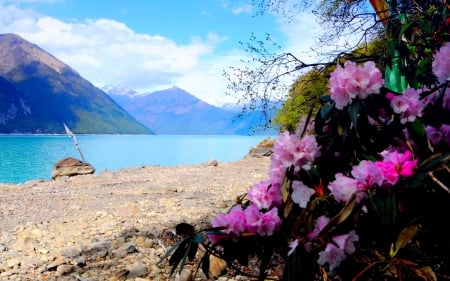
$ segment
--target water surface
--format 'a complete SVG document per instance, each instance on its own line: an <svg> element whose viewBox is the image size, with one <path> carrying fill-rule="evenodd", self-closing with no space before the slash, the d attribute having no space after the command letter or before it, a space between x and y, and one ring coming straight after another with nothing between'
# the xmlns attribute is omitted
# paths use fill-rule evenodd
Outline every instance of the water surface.
<svg viewBox="0 0 450 281"><path fill-rule="evenodd" d="M247 154L250 149L268 136L215 135L76 135L79 146L86 161L96 168L96 172L107 170L115 170L143 165L151 165L172 166L188 164L200 164L214 159L223 162L229 162L239 160ZM74 157L81 160L81 157L75 146L73 139L66 135L0 135L0 182L7 183L21 183L34 179L50 179L54 163L66 157Z"/></svg>

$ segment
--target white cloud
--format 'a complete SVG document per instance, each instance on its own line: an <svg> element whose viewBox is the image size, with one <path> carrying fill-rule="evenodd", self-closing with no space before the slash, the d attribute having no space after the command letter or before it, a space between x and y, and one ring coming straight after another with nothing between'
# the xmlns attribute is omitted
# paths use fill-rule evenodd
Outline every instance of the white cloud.
<svg viewBox="0 0 450 281"><path fill-rule="evenodd" d="M250 4L242 4L242 5L232 8L232 10L231 10L233 14L251 14L253 11L253 6Z"/></svg>
<svg viewBox="0 0 450 281"><path fill-rule="evenodd" d="M124 23L105 18L80 20L63 21L44 15L37 14L31 10L22 9L9 5L2 5L0 0L0 33L15 33L36 44L73 68L92 83L98 86L122 84L134 90L145 91L161 90L176 85L210 103L232 102L231 97L225 96L228 81L223 77L223 71L232 66L238 67L241 63L241 59L249 56L242 50L231 50L226 53L217 54L217 48L229 38L211 32L205 38L193 36L188 44L181 44L162 36L137 33ZM280 38L281 42L287 38L286 50L295 54L299 54L299 58L304 59L311 53L310 49L320 31L314 22L312 14L303 13L291 23L287 23L280 19L278 23L285 38ZM223 1L225 7L237 13L251 12L251 6L243 5L235 8Z"/></svg>
<svg viewBox="0 0 450 281"><path fill-rule="evenodd" d="M0 13L0 33L16 33L32 43L36 44L76 70L81 75L97 86L113 84L123 84L132 89L149 90L163 89L175 85L183 88L209 102L221 100L220 96L224 94L224 86L220 79L224 63L222 58L213 57L214 47L228 39L217 34L211 33L205 38L194 37L189 44L180 44L162 36L154 36L136 33L125 24L111 19L102 19L65 22L47 16L43 16L9 6ZM14 16L8 17L1 17L5 10L14 12Z"/></svg>

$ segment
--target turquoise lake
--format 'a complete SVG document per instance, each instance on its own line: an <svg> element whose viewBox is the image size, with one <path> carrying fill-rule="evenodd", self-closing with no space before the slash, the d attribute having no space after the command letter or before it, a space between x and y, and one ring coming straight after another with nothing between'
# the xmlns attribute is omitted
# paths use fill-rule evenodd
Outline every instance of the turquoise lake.
<svg viewBox="0 0 450 281"><path fill-rule="evenodd" d="M247 154L250 148L269 136L212 135L77 135L76 138L85 160L96 169L96 173L106 170L116 170L144 165L155 165L168 166L200 164L214 159L221 162L229 162L239 160ZM66 157L73 157L82 160L72 138L67 135L0 135L0 182L17 184L36 179L50 179L53 166L56 162Z"/></svg>

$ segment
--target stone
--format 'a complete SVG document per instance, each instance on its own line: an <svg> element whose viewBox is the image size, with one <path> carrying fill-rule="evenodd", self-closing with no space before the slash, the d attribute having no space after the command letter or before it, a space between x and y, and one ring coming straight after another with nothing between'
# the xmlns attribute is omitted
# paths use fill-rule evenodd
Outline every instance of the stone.
<svg viewBox="0 0 450 281"><path fill-rule="evenodd" d="M183 268L183 270L181 272L177 273L175 277L175 281L192 281L193 279L192 273L190 269L186 267L187 268Z"/></svg>
<svg viewBox="0 0 450 281"><path fill-rule="evenodd" d="M212 255L211 254L209 258L210 262L209 275L212 277L217 278L222 275L222 273L226 270L227 266L227 264L225 260Z"/></svg>
<svg viewBox="0 0 450 281"><path fill-rule="evenodd" d="M83 162L75 158L68 157L61 160L54 164L52 172L52 179L57 179L55 178L67 176L69 177L73 176L82 175L92 174L95 172L95 168L91 164Z"/></svg>
<svg viewBox="0 0 450 281"><path fill-rule="evenodd" d="M142 263L137 262L127 268L127 278L133 278L145 276L147 274L147 270L148 270L146 265Z"/></svg>

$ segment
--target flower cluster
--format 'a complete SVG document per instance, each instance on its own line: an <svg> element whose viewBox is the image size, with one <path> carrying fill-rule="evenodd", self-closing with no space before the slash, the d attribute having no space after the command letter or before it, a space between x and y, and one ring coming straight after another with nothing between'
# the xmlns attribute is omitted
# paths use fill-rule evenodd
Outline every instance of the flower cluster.
<svg viewBox="0 0 450 281"><path fill-rule="evenodd" d="M446 223L450 209L450 42L450 13L447 5L434 1L428 10L417 16L401 15L387 32L387 57L382 60L386 65L370 61L360 64L350 61L338 65L331 74L328 84L329 91L320 98L321 106L318 111L302 118L295 132L282 132L275 142L267 180L258 181L227 213L218 215L212 222L212 227L204 230L213 244L207 252L216 255L222 253L228 264L248 264L248 255L260 257L259 280L266 280L271 257L283 258L283 280L427 280L450 279L450 231ZM187 239L178 245L172 257L175 265L186 258L195 256L195 244L203 240L190 226Z"/></svg>
<svg viewBox="0 0 450 281"><path fill-rule="evenodd" d="M291 232L286 237L289 242L288 258L305 252L316 260L317 265L326 266L330 272L337 270L345 259L357 252L357 242L361 245L373 243L371 229L364 229L366 217L379 217L381 212L394 212L381 220L415 220L424 214L408 211L404 218L398 219L403 211L397 204L408 206L409 202L403 202L405 195L414 184L424 188L424 175L437 166L422 167L431 161L428 157L430 152L448 152L450 145L449 137L450 125L432 120L434 127L421 122L420 118L442 103L444 94L448 95L448 59L442 59L447 55L450 44L445 44L434 56L433 70L438 80L446 82L435 90L407 88L400 94L387 89L380 95L384 80L374 62L366 62L362 67L350 61L339 67L331 74L329 85L332 108L318 114L316 121L308 124L301 123L295 133L284 132L280 134L274 145L268 180L259 181L247 193L248 202L235 205L228 213L220 215L212 221L212 227L222 227L222 236L215 233L210 235L211 242L218 244L224 240L238 241L244 233L252 233L261 236L270 236L279 233L285 223L291 226ZM380 137L386 139L380 144L375 140L380 136L362 136L363 133L378 131L387 134ZM361 223L351 228L340 226L350 218ZM340 161L348 161L350 166L339 166ZM418 147L425 141L428 146L424 149ZM443 162L447 158L433 155ZM294 224L291 218L302 218L302 222L294 220ZM404 248L406 242L398 238ZM342 128L342 124L348 124L348 128ZM315 132L314 128L320 128L319 133ZM374 116L373 112L379 112L379 116ZM336 118L347 121L336 122ZM394 233L388 239L394 239ZM407 236L408 241L414 237ZM436 62L440 59L447 62ZM372 127L369 131L365 126ZM365 124L358 126L357 122ZM370 102L363 103L370 98ZM351 108L352 104L359 104Z"/></svg>
<svg viewBox="0 0 450 281"><path fill-rule="evenodd" d="M446 42L434 56L434 58L432 64L432 69L434 74L437 78L440 83L443 83L450 80L450 42Z"/></svg>
<svg viewBox="0 0 450 281"><path fill-rule="evenodd" d="M378 94L384 82L382 78L382 73L376 67L374 62L366 62L362 67L351 61L346 61L343 68L339 64L336 70L331 74L329 86L331 98L335 101L335 108L342 109L347 105L351 103L354 98L366 99L368 95L374 94Z"/></svg>
<svg viewBox="0 0 450 281"><path fill-rule="evenodd" d="M279 137L274 145L274 152L271 163L270 174L270 179L258 182L248 191L247 196L249 200L249 206L244 209L239 205L234 206L229 213L220 215L212 221L212 227L218 227L220 226L225 228L224 232L231 235L227 236L211 234L210 239L216 243L222 239L230 238L234 239L244 232L251 232L256 233L262 236L271 235L281 227L281 219L278 214L278 208L282 203L282 193L281 188L285 175L286 169L293 167L297 171L301 169L310 169L313 162L320 154L320 149L317 144L315 137L310 134L299 140L298 135L285 132ZM293 186L294 189L293 200L303 200L302 206L308 202L303 199L304 194L312 195L314 190L306 187L298 180Z"/></svg>

